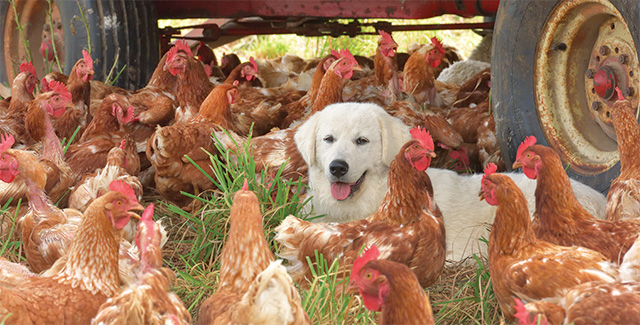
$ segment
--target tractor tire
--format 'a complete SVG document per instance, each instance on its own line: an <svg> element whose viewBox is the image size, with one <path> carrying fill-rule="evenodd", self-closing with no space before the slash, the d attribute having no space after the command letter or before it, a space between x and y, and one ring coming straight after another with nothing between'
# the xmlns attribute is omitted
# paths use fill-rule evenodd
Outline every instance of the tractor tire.
<svg viewBox="0 0 640 325"><path fill-rule="evenodd" d="M492 53L492 105L495 119L497 135L505 162L509 167L514 162L517 149L526 136L534 135L540 144L551 146L559 153L570 177L586 184L603 193L607 192L611 182L619 175L620 166L614 129L598 120L598 105L612 105L612 101L599 98L591 83L595 80L586 73L592 66L617 61L611 45L610 57L599 54L601 42L615 42L615 53L627 51L629 61L621 69L628 74L620 76L621 84L639 89L638 50L640 43L640 2L631 0L529 1L502 0L496 17ZM638 107L638 94L627 97Z"/></svg>
<svg viewBox="0 0 640 325"><path fill-rule="evenodd" d="M156 35L157 27L157 18L154 3L150 1L84 0L76 1L62 1L53 2L62 23L64 39L64 57L60 59L64 73L68 75L76 61L82 57L82 50L91 47L91 55L94 60L95 80L104 81L111 71L111 81L122 70L121 74L116 81L115 85L132 90L143 87L150 78L159 59L159 43ZM28 61L21 35L10 32L15 26L15 19L8 19L13 16L14 9L9 1L0 1L0 43L4 47L0 53L0 82L10 84L20 63ZM44 64L38 49L40 44L43 24L48 22L45 12L49 9L46 1L27 0L20 2L16 1L16 9L30 46L32 60L40 77L44 76L45 71ZM79 6L83 7L87 28L82 20L82 14Z"/></svg>

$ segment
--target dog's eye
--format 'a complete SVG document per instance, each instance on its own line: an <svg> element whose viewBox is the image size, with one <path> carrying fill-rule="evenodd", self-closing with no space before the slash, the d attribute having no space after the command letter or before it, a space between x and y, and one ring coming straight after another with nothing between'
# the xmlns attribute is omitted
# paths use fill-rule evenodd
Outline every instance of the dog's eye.
<svg viewBox="0 0 640 325"><path fill-rule="evenodd" d="M328 143L333 143L334 141L334 140L333 136L327 135L329 136L325 136L323 140Z"/></svg>
<svg viewBox="0 0 640 325"><path fill-rule="evenodd" d="M358 137L360 138L356 139L356 143L359 145L361 145L365 144L369 142L369 140L363 137Z"/></svg>

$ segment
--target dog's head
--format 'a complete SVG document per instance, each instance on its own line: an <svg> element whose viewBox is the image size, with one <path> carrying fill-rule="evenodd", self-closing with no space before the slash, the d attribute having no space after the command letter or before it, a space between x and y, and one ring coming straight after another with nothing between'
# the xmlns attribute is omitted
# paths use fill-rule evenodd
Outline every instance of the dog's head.
<svg viewBox="0 0 640 325"><path fill-rule="evenodd" d="M410 137L407 126L403 124L400 120L390 116L378 105L366 103L341 103L327 106L324 110L313 115L299 128L294 137L299 151L309 167L322 169L331 185L331 193L336 200L344 200L356 194L365 181L367 173L386 173L389 165L402 146Z"/></svg>

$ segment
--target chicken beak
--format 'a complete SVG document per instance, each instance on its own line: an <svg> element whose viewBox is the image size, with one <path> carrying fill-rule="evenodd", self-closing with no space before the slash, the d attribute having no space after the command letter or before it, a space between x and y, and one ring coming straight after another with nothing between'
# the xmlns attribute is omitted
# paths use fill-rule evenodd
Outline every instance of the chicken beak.
<svg viewBox="0 0 640 325"><path fill-rule="evenodd" d="M128 210L130 217L134 218L139 220L141 218L140 215L137 214L133 212L130 211L133 210L144 210L144 208L142 205L138 204L136 204Z"/></svg>
<svg viewBox="0 0 640 325"><path fill-rule="evenodd" d="M427 155L428 155L433 158L437 157L436 156L436 153L432 150L428 150Z"/></svg>
<svg viewBox="0 0 640 325"><path fill-rule="evenodd" d="M520 168L522 167L522 163L519 161L517 160L513 163L512 168L515 169Z"/></svg>
<svg viewBox="0 0 640 325"><path fill-rule="evenodd" d="M74 106L73 102L68 102L65 106L65 108L70 109L74 107Z"/></svg>
<svg viewBox="0 0 640 325"><path fill-rule="evenodd" d="M362 71L363 69L360 65L356 65L353 69L355 71Z"/></svg>
<svg viewBox="0 0 640 325"><path fill-rule="evenodd" d="M483 190L480 190L479 194L478 194L480 198L480 201L483 201L485 198L485 194Z"/></svg>

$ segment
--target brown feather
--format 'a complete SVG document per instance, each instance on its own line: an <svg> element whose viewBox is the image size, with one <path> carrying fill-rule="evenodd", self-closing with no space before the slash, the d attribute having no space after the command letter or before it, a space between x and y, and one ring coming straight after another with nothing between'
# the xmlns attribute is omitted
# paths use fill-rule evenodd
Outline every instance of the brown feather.
<svg viewBox="0 0 640 325"><path fill-rule="evenodd" d="M577 200L571 188L570 182L557 153L551 148L540 145L533 145L523 152L531 152L540 157L542 163L538 169L537 185L535 194L536 198L536 208L534 216L534 229L537 237L555 244L567 246L576 245L585 247L600 252L613 262L619 262L635 241L640 231L640 219L623 219L615 222L597 219L584 209Z"/></svg>
<svg viewBox="0 0 640 325"><path fill-rule="evenodd" d="M606 257L597 252L577 246L567 247L559 246L536 238L524 196L520 190L508 176L500 174L492 174L484 177L494 185L497 201L497 209L489 240L489 268L495 293L501 309L507 319L513 319L515 312L514 297L526 301L545 299L558 299L568 289L578 284L593 281L613 281L615 272L607 268Z"/></svg>

